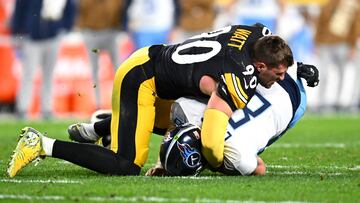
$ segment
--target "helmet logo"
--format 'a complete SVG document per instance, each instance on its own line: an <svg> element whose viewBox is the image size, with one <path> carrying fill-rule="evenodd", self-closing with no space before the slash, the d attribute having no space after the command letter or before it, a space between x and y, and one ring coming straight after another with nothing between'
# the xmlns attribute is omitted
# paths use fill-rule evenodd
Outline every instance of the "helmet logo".
<svg viewBox="0 0 360 203"><path fill-rule="evenodd" d="M177 146L183 159L183 161L187 166L192 168L200 165L201 157L199 153L195 149L191 148L189 144L181 144L178 142L177 141Z"/></svg>

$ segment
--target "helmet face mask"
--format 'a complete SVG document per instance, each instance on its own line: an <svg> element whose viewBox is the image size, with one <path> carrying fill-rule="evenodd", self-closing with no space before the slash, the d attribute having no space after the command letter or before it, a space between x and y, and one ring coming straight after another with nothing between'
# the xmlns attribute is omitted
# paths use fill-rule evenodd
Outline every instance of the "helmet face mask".
<svg viewBox="0 0 360 203"><path fill-rule="evenodd" d="M182 126L176 127L165 135L160 150L160 160L168 175L173 176L180 176L197 175L203 167L203 162L201 152L200 127L188 124Z"/></svg>

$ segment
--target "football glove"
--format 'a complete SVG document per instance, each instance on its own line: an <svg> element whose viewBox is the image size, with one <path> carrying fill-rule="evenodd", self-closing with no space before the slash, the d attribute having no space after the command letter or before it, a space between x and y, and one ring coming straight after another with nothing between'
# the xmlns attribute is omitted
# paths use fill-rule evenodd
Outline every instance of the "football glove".
<svg viewBox="0 0 360 203"><path fill-rule="evenodd" d="M297 73L298 77L304 78L306 80L307 84L307 86L312 87L314 87L318 85L319 83L319 72L317 68L315 66L301 63L302 62L297 62L298 70L297 68Z"/></svg>

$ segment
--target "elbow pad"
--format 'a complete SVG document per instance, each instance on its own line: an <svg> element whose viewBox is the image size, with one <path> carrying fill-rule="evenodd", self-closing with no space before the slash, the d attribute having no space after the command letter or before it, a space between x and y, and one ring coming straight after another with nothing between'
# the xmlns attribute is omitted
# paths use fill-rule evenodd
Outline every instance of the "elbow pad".
<svg viewBox="0 0 360 203"><path fill-rule="evenodd" d="M202 128L201 137L202 147L202 152L205 158L209 163L212 167L217 168L222 164L224 157L223 158L224 146L224 136L226 132L226 128L228 124L229 117L224 113L218 110L214 109L207 109L204 114L204 118Z"/></svg>

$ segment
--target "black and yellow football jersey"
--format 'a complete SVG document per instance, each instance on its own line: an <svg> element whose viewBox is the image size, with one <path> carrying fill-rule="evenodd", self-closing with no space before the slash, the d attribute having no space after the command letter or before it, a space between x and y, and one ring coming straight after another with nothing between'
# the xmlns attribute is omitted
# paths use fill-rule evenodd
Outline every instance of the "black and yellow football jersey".
<svg viewBox="0 0 360 203"><path fill-rule="evenodd" d="M258 82L256 69L252 64L250 53L251 47L259 38L271 34L270 30L265 27L258 27L250 26L236 25L222 28L208 33L204 33L193 37L180 44L165 46L154 46L150 48L150 58L153 60L155 68L155 80L157 93L160 98L167 99L174 99L186 96L206 99L210 97L200 92L199 83L202 76L207 75L219 82L218 89L219 94L229 105L234 110L239 108L243 108L254 94Z"/></svg>

